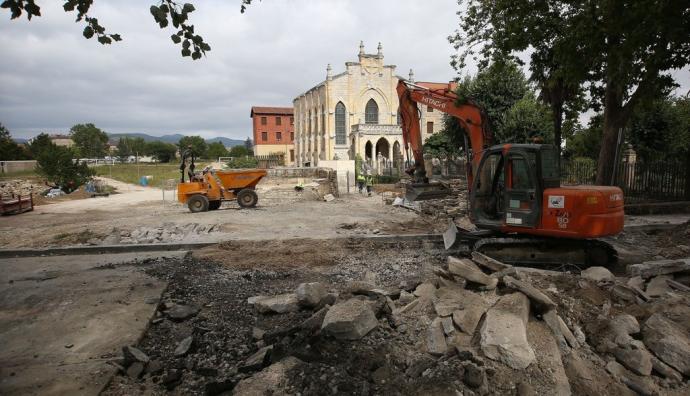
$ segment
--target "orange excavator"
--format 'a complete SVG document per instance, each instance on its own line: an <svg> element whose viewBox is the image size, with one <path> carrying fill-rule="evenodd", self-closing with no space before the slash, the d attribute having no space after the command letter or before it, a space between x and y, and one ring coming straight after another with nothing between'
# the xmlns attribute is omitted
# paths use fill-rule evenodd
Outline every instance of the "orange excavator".
<svg viewBox="0 0 690 396"><path fill-rule="evenodd" d="M545 144L504 144L492 146L493 137L482 108L469 100L460 101L456 93L457 83L416 83L400 80L397 87L400 104L404 147L412 151L415 163L406 171L413 179L406 187L408 200L422 200L447 195L450 190L442 183L430 183L426 176L418 104L428 106L457 118L465 132L465 147L467 155L467 182L469 197L469 219L481 231L471 232L464 230L460 233L453 221L444 236L447 249L455 244L458 238L471 241L475 250L489 251L505 261L536 263L553 260L554 253L562 259L570 254L570 262L605 265L615 261L615 251L607 244L597 239L622 232L624 218L622 190L618 187L600 186L561 186L557 154L554 146Z"/></svg>

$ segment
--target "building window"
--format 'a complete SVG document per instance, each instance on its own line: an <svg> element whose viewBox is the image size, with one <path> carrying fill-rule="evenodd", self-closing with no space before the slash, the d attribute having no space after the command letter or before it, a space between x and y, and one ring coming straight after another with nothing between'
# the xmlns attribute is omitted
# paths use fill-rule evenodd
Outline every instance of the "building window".
<svg viewBox="0 0 690 396"><path fill-rule="evenodd" d="M431 106L427 106L427 112L431 113L433 112L433 108Z"/></svg>
<svg viewBox="0 0 690 396"><path fill-rule="evenodd" d="M295 160L295 154L294 149L291 149L290 152L290 162L294 162Z"/></svg>
<svg viewBox="0 0 690 396"><path fill-rule="evenodd" d="M427 132L428 134L432 134L434 131L433 126L434 128L434 123L430 121L431 122L427 122Z"/></svg>
<svg viewBox="0 0 690 396"><path fill-rule="evenodd" d="M338 102L335 108L335 125L336 145L342 145L347 144L346 137L346 107L342 102Z"/></svg>
<svg viewBox="0 0 690 396"><path fill-rule="evenodd" d="M312 119L311 110L309 110L308 115L308 133L311 134L312 132Z"/></svg>
<svg viewBox="0 0 690 396"><path fill-rule="evenodd" d="M277 141L281 141L282 139L282 132L276 132L276 139Z"/></svg>
<svg viewBox="0 0 690 396"><path fill-rule="evenodd" d="M321 112L321 125L322 129L321 130L321 134L324 135L327 128L326 127L326 122L325 107L326 106L322 105Z"/></svg>
<svg viewBox="0 0 690 396"><path fill-rule="evenodd" d="M401 115L400 110L398 110L397 115L397 125L402 125L402 119Z"/></svg>
<svg viewBox="0 0 690 396"><path fill-rule="evenodd" d="M294 140L294 132L291 132L290 135L290 141L293 142Z"/></svg>
<svg viewBox="0 0 690 396"><path fill-rule="evenodd" d="M267 132L263 132L261 133L262 141L265 142L268 140L268 136Z"/></svg>
<svg viewBox="0 0 690 396"><path fill-rule="evenodd" d="M277 126L283 125L282 124L282 117L278 117L280 116L276 117L275 118L275 122Z"/></svg>
<svg viewBox="0 0 690 396"><path fill-rule="evenodd" d="M367 103L365 109L365 124L378 124L379 107L374 99L370 99Z"/></svg>
<svg viewBox="0 0 690 396"><path fill-rule="evenodd" d="M261 125L267 125L267 117L261 117Z"/></svg>
<svg viewBox="0 0 690 396"><path fill-rule="evenodd" d="M290 117L290 125L294 125L294 117Z"/></svg>

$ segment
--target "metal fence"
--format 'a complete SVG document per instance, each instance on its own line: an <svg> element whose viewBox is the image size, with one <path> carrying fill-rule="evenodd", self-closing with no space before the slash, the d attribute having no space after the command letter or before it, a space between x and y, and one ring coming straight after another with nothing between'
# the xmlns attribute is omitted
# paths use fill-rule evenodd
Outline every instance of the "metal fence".
<svg viewBox="0 0 690 396"><path fill-rule="evenodd" d="M690 160L681 161L677 160L639 161L632 162L622 162L616 169L615 185L619 186L624 192L626 203L677 201L690 200ZM561 168L561 181L565 184L594 184L596 178L597 164L593 161L562 161Z"/></svg>

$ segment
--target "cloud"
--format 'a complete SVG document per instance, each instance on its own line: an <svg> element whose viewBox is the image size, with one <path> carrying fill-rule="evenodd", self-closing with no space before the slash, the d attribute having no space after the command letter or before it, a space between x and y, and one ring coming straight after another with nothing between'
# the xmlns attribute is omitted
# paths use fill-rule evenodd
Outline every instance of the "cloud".
<svg viewBox="0 0 690 396"><path fill-rule="evenodd" d="M195 1L196 10L190 17L196 29L213 48L206 58L195 62L180 56L179 49L169 38L172 30L158 28L149 13L147 3L133 0L105 1L96 1L91 13L110 31L120 33L125 41L105 47L81 36L82 25L74 22L75 15L62 11L59 2L41 2L43 18L10 21L6 13L0 14L0 43L5 61L0 64L0 120L18 137L27 137L43 131L64 132L76 123L91 122L109 132L145 132L155 134L177 133L244 138L251 135L250 108L255 105L291 106L293 98L324 79L326 64L331 63L335 73L343 71L345 62L356 60L360 40L364 40L368 52L375 52L378 41L383 44L386 63L397 64L399 74L405 75L413 67L418 79L447 81L455 75L448 62L452 49L445 37L455 29L457 4L453 1L388 1L342 0L314 1L304 0L255 2L244 15L239 13L239 1Z"/></svg>

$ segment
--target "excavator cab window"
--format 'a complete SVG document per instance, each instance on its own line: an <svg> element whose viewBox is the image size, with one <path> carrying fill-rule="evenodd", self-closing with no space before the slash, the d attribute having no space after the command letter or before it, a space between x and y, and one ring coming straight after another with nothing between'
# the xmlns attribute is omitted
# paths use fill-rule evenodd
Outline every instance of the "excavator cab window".
<svg viewBox="0 0 690 396"><path fill-rule="evenodd" d="M500 150L487 155L482 161L475 182L475 188L473 189L472 210L478 221L490 225L500 225L505 211L505 201L504 197L505 187L505 171L504 157Z"/></svg>

